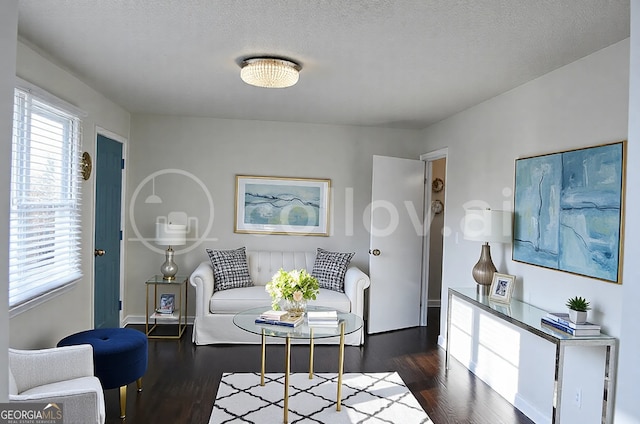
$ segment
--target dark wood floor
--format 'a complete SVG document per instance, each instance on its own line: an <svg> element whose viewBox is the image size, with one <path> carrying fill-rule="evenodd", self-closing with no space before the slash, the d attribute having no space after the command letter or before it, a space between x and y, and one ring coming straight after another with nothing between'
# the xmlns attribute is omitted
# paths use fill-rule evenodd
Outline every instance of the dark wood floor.
<svg viewBox="0 0 640 424"><path fill-rule="evenodd" d="M429 326L367 336L365 348L345 347L345 372L374 372L397 371L435 424L456 423L490 424L533 423L453 358L448 373L444 368L444 351L437 346L439 309L429 310ZM126 424L170 423L199 424L208 422L222 372L260 372L260 345L224 345L196 346L191 343L191 326L180 341L149 340L149 366L143 381L144 390L137 394L134 383L128 387ZM337 352L334 346L317 345L315 355L315 372L335 372L337 365ZM123 423L119 418L118 389L105 391L107 423ZM309 349L305 346L292 346L291 372L307 372ZM282 372L284 349L280 344L267 348L267 372ZM130 326L142 330L142 326Z"/></svg>

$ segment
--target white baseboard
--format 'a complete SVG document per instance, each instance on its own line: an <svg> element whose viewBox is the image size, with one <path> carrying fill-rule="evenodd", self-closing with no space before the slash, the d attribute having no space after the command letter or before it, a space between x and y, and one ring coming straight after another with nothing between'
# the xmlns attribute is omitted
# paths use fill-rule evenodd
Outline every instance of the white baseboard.
<svg viewBox="0 0 640 424"><path fill-rule="evenodd" d="M134 324L140 324L144 325L146 322L146 318L145 316L135 315L128 315L123 319L122 326L122 327L126 327L127 325ZM194 320L194 316L187 316L187 324L193 324ZM167 324L171 324L171 322L167 322Z"/></svg>
<svg viewBox="0 0 640 424"><path fill-rule="evenodd" d="M543 413L534 407L528 402L524 399L517 393L514 400L514 406L523 413L535 423L548 424L552 424L552 417L547 414Z"/></svg>
<svg viewBox="0 0 640 424"><path fill-rule="evenodd" d="M439 335L438 338L437 342L438 346L445 350L446 352L446 337L442 336L444 335Z"/></svg>

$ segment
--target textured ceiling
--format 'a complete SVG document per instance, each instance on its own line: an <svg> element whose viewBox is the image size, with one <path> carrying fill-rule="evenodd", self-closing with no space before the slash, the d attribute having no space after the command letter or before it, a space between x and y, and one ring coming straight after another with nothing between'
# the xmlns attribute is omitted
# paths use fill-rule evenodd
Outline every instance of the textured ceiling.
<svg viewBox="0 0 640 424"><path fill-rule="evenodd" d="M20 0L19 36L109 98L133 113L153 113L243 119L422 128L621 40L629 37L629 0L318 0ZM290 58L302 64L299 84L288 89L263 89L245 85L239 78L239 60L248 56L270 54Z"/></svg>

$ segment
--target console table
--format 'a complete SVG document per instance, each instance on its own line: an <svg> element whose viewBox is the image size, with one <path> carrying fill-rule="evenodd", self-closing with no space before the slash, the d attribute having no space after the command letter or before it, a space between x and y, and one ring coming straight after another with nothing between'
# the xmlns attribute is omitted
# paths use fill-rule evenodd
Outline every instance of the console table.
<svg viewBox="0 0 640 424"><path fill-rule="evenodd" d="M452 301L453 297L468 303L496 317L555 344L556 349L555 362L555 392L552 419L552 423L560 423L560 416L565 348L569 346L606 346L606 357L604 381L605 387L602 399L607 404L603 414L603 422L612 424L613 402L613 391L615 386L616 364L617 357L616 353L617 339L604 333L596 336L583 336L575 337L560 331L556 331L541 324L541 318L547 315L547 311L538 308L527 303L512 298L510 305L490 302L488 295L477 292L476 288L471 287L467 288L448 288L448 304L446 330L447 331L446 346L445 369L448 369L450 352L451 316Z"/></svg>

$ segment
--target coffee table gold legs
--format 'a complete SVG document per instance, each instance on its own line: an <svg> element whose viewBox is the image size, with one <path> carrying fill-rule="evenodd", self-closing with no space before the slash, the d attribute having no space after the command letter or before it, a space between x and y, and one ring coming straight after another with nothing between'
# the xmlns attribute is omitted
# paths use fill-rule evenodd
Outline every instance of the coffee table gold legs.
<svg viewBox="0 0 640 424"><path fill-rule="evenodd" d="M261 376L260 385L263 386L265 385L264 376L265 378L265 373L266 351L266 341L265 330L263 327L262 331L261 338L262 351L261 349Z"/></svg>
<svg viewBox="0 0 640 424"><path fill-rule="evenodd" d="M284 393L284 415L283 420L284 424L288 424L288 412L289 390L290 364L291 341L290 337L286 337L285 354L285 370Z"/></svg>
<svg viewBox="0 0 640 424"><path fill-rule="evenodd" d="M313 327L310 330L310 347L309 368L309 379L313 379L313 374L314 374L313 370L314 350Z"/></svg>
<svg viewBox="0 0 640 424"><path fill-rule="evenodd" d="M336 410L339 411L341 410L341 399L342 379L344 364L344 351L345 329L345 323L343 320L340 324L340 335L339 358L338 376L337 389L337 397Z"/></svg>

